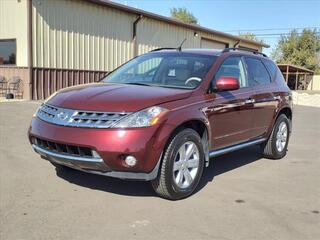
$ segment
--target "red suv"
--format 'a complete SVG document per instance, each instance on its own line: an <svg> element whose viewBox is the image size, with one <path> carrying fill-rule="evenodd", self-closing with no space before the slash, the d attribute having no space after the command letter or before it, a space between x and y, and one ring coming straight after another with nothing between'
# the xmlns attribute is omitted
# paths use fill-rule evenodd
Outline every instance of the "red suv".
<svg viewBox="0 0 320 240"><path fill-rule="evenodd" d="M285 156L291 130L292 110L292 97L280 71L274 63L262 53L245 51L241 49L228 48L221 51L215 50L201 50L159 49L137 57L124 64L109 74L99 83L76 86L64 89L54 94L41 105L33 118L29 132L29 138L34 150L57 167L65 166L91 173L118 178L151 181L154 190L161 196L168 199L180 199L189 196L198 185L204 169L209 163L209 158L256 144L260 144L264 157L278 159Z"/></svg>

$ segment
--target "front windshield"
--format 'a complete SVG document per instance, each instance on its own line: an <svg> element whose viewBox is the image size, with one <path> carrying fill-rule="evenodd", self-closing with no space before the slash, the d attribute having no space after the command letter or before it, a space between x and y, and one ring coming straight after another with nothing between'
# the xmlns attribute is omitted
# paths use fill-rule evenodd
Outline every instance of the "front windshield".
<svg viewBox="0 0 320 240"><path fill-rule="evenodd" d="M217 57L215 56L203 55L178 52L174 53L152 53L143 55L133 59L116 70L103 79L102 82L109 83L133 84L140 85L155 86L188 89L193 89L200 85L212 65Z"/></svg>

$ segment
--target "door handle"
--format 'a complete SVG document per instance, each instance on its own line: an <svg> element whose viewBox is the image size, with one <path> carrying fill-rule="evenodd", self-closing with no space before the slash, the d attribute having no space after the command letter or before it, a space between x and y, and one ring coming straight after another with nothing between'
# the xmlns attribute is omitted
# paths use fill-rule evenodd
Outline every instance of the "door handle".
<svg viewBox="0 0 320 240"><path fill-rule="evenodd" d="M281 100L281 97L279 96L274 96L273 99L276 100Z"/></svg>
<svg viewBox="0 0 320 240"><path fill-rule="evenodd" d="M252 99L250 98L245 100L245 104L251 104L255 103L255 99Z"/></svg>

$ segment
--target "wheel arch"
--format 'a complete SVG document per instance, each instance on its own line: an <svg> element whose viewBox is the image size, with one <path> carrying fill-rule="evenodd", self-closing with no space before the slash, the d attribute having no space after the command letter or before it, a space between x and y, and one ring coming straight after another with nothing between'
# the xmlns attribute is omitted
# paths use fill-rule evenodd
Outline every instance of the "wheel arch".
<svg viewBox="0 0 320 240"><path fill-rule="evenodd" d="M275 116L272 122L272 124L271 124L267 133L267 137L269 137L272 132L274 126L278 118L281 114L285 114L286 116L290 121L290 126L289 130L291 134L292 126L292 109L287 105L286 105L284 106L278 110L275 114Z"/></svg>
<svg viewBox="0 0 320 240"><path fill-rule="evenodd" d="M292 122L292 110L289 106L285 106L279 110L275 119L276 119L282 114L286 115L288 119L290 119Z"/></svg>
<svg viewBox="0 0 320 240"><path fill-rule="evenodd" d="M291 135L292 129L292 110L289 106L285 106L279 110L273 124L274 125L276 121L281 114L283 114L290 120L289 123L290 127L289 125L289 132Z"/></svg>
<svg viewBox="0 0 320 240"><path fill-rule="evenodd" d="M182 130L188 128L195 130L199 135L203 144L205 155L205 166L207 167L209 164L209 147L211 143L210 138L211 140L211 134L209 122L204 119L198 118L193 118L179 123L171 132L166 144L165 149L167 146L169 142L170 144L171 139L173 139L176 134Z"/></svg>
<svg viewBox="0 0 320 240"><path fill-rule="evenodd" d="M183 129L188 128L190 128L196 131L200 136L201 137L203 137L204 134L207 134L208 138L208 140L210 139L209 136L209 129L208 131L209 126L206 122L201 119L189 119L185 121L180 123L174 128L170 134L171 137L175 135L175 134Z"/></svg>

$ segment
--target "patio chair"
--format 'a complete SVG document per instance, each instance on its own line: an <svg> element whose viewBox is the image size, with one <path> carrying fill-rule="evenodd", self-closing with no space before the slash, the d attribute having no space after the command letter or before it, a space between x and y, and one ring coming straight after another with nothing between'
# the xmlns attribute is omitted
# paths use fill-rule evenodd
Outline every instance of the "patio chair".
<svg viewBox="0 0 320 240"><path fill-rule="evenodd" d="M7 88L7 82L4 76L0 76L0 96L5 96Z"/></svg>
<svg viewBox="0 0 320 240"><path fill-rule="evenodd" d="M16 76L13 76L8 83L8 85L6 93L11 93L13 94L15 98L22 98L23 96L23 90L22 81L20 77Z"/></svg>

